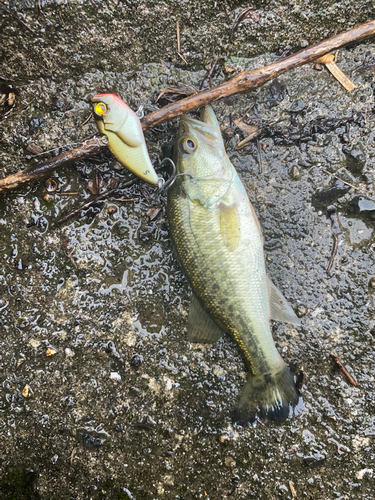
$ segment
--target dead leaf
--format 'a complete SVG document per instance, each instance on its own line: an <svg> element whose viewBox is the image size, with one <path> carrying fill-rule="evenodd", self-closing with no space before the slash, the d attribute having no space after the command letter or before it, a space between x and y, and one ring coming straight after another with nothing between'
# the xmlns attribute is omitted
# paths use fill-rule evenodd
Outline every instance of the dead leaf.
<svg viewBox="0 0 375 500"><path fill-rule="evenodd" d="M252 7L247 7L249 8L244 9L237 17L235 20L231 30L232 35L237 30L240 24L246 20L247 20L251 19L254 23L258 23L260 19L260 17L258 13L254 11Z"/></svg>
<svg viewBox="0 0 375 500"><path fill-rule="evenodd" d="M155 219L161 210L161 207L157 207L159 208L152 208L147 211L146 214L150 219L151 221Z"/></svg>
<svg viewBox="0 0 375 500"><path fill-rule="evenodd" d="M39 154L43 153L43 149L41 148L36 144L32 142L31 143L30 142L26 148L26 152L27 151L31 153L36 155Z"/></svg>
<svg viewBox="0 0 375 500"><path fill-rule="evenodd" d="M190 87L178 88L167 87L161 90L155 102L156 103L164 96L163 101L171 102L175 102L183 98L197 93L197 91L194 87L188 86Z"/></svg>
<svg viewBox="0 0 375 500"><path fill-rule="evenodd" d="M46 353L47 356L52 356L56 354L58 352L53 348L49 348L51 347L47 348Z"/></svg>
<svg viewBox="0 0 375 500"><path fill-rule="evenodd" d="M247 134L251 135L259 131L259 129L257 126L251 125L248 124L243 121L243 118L240 118L236 120L235 119L233 123L239 128Z"/></svg>
<svg viewBox="0 0 375 500"><path fill-rule="evenodd" d="M97 172L94 172L93 178L89 180L88 184L87 185L87 189L89 189L93 195L97 195L105 185L104 181L100 178Z"/></svg>

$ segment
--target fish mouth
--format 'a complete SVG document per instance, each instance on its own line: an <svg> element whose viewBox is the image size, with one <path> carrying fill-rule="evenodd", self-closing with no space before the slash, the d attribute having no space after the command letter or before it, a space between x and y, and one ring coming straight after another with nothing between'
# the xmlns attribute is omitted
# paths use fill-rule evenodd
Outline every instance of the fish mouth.
<svg viewBox="0 0 375 500"><path fill-rule="evenodd" d="M193 132L203 136L207 139L217 140L221 138L221 132L215 117L216 124L215 122L214 124L210 118L210 112L214 113L211 107L207 114L207 106L201 109L201 118L200 120L187 115L183 115L180 120L179 130L178 137L187 136Z"/></svg>

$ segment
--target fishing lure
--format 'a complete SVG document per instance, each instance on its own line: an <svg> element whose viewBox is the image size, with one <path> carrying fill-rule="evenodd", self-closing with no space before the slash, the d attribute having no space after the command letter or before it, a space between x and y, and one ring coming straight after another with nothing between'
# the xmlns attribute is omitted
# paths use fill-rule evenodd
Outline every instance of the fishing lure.
<svg viewBox="0 0 375 500"><path fill-rule="evenodd" d="M136 114L124 101L114 94L99 94L93 97L95 119L100 132L108 137L108 146L110 150L121 164L137 176L148 183L156 185L159 179L154 169L149 157L140 121Z"/></svg>

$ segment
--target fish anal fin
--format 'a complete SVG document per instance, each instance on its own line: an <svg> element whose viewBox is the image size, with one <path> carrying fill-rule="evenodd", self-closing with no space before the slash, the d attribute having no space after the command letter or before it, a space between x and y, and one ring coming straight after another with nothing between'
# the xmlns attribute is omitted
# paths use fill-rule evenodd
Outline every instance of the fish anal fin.
<svg viewBox="0 0 375 500"><path fill-rule="evenodd" d="M240 224L239 216L236 204L230 206L223 203L219 203L220 219L220 231L223 241L225 245L229 251L235 251L239 244L241 235Z"/></svg>
<svg viewBox="0 0 375 500"><path fill-rule="evenodd" d="M223 332L219 326L215 323L203 308L195 295L193 295L192 303L191 303L188 320L188 339L190 342L203 343L213 343L220 339L223 334Z"/></svg>
<svg viewBox="0 0 375 500"><path fill-rule="evenodd" d="M300 325L301 321L296 315L293 309L289 303L285 298L281 292L272 282L268 276L268 286L270 305L271 315L271 319L278 321L289 323L296 325Z"/></svg>

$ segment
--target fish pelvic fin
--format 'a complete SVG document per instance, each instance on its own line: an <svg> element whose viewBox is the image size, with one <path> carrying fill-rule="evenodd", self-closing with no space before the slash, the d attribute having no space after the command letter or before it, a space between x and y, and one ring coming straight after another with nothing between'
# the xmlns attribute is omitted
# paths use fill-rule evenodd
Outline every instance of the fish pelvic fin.
<svg viewBox="0 0 375 500"><path fill-rule="evenodd" d="M278 422L280 422L293 415L301 412L303 408L303 404L298 390L295 385L293 378L288 367L284 364L280 371L275 373L271 373L253 376L250 373L246 383L233 419L233 422L243 426L258 419L262 421L272 420Z"/></svg>
<svg viewBox="0 0 375 500"><path fill-rule="evenodd" d="M193 343L213 343L220 339L223 334L223 330L218 326L204 309L195 295L193 297L189 313L188 322L188 340Z"/></svg>

